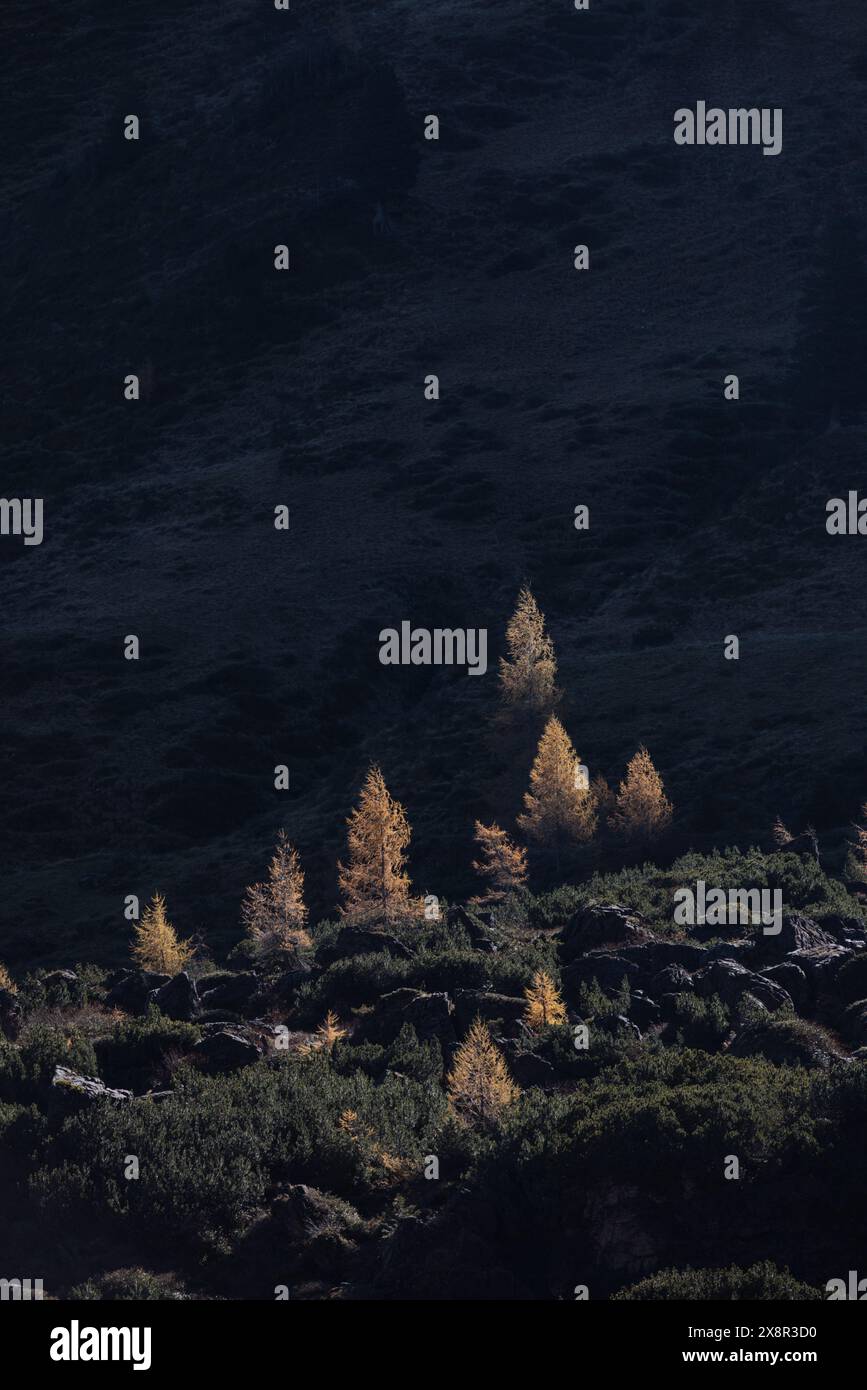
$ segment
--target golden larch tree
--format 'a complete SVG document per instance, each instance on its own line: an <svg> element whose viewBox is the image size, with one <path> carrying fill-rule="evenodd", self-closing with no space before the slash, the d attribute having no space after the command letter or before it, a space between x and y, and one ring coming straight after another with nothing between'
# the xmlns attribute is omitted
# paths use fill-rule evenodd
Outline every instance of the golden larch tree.
<svg viewBox="0 0 867 1390"><path fill-rule="evenodd" d="M477 820L475 824L475 840L479 844L481 859L472 861L474 870L489 882L489 890L484 900L490 901L501 897L523 886L527 879L527 851L512 841L508 834L495 823L488 827Z"/></svg>
<svg viewBox="0 0 867 1390"><path fill-rule="evenodd" d="M455 1054L452 1068L446 1080L448 1098L455 1112L469 1122L483 1126L490 1126L497 1120L504 1108L516 1100L520 1092L510 1076L504 1059L492 1040L486 1024L477 1016L470 1028L464 1041Z"/></svg>
<svg viewBox="0 0 867 1390"><path fill-rule="evenodd" d="M564 844L585 842L593 837L597 821L594 798L582 774L582 766L567 733L558 718L551 715L542 734L530 775L530 790L524 796L525 812L518 817L517 823L525 834L554 851L559 869L560 851Z"/></svg>
<svg viewBox="0 0 867 1390"><path fill-rule="evenodd" d="M411 831L403 806L390 795L379 767L375 765L370 768L357 806L348 819L348 864L338 863L339 883L344 902L340 909L342 915L358 922L373 918L389 921L402 916L419 914L421 903L410 898L410 880L405 872L406 852L411 836Z"/></svg>
<svg viewBox="0 0 867 1390"><path fill-rule="evenodd" d="M557 667L553 644L545 629L545 620L530 589L525 585L520 590L515 610L506 628L507 658L501 658L499 675L501 695L506 706L512 709L539 711L547 711L553 706L559 694L555 685Z"/></svg>
<svg viewBox="0 0 867 1390"><path fill-rule="evenodd" d="M528 1004L524 1014L524 1023L533 1032L538 1032L547 1027L556 1026L565 1022L567 1017L566 1006L554 981L546 971L539 969L535 973L531 984L523 991Z"/></svg>
<svg viewBox="0 0 867 1390"><path fill-rule="evenodd" d="M646 748L642 745L628 764L626 775L619 787L616 806L611 818L612 827L628 840L652 840L665 831L669 825L673 814L673 806L665 795L662 780L654 765Z"/></svg>
<svg viewBox="0 0 867 1390"><path fill-rule="evenodd" d="M242 920L257 953L300 958L313 945L307 929L308 912L304 899L304 876L297 851L288 840L284 830L279 830L274 854L269 865L267 882L258 882L247 888L241 910Z"/></svg>
<svg viewBox="0 0 867 1390"><path fill-rule="evenodd" d="M4 990L11 994L17 994L17 987L8 970L4 964L0 961L0 990Z"/></svg>
<svg viewBox="0 0 867 1390"><path fill-rule="evenodd" d="M135 938L132 948L133 958L142 970L174 975L186 968L194 953L192 945L178 939L174 928L167 918L165 897L157 892L151 902L145 909L139 922L135 924Z"/></svg>
<svg viewBox="0 0 867 1390"><path fill-rule="evenodd" d="M338 1018L334 1011L329 1009L323 1022L317 1029L317 1045L322 1049L331 1052L336 1042L348 1036L348 1030L341 1025Z"/></svg>

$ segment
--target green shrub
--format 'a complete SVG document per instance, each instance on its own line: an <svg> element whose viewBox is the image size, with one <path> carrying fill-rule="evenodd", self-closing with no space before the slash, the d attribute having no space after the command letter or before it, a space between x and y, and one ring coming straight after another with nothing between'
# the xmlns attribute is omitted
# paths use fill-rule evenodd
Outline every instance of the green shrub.
<svg viewBox="0 0 867 1390"><path fill-rule="evenodd" d="M699 1048L709 1052L717 1051L730 1032L731 1022L729 1011L718 996L703 999L692 993L686 992L677 995L674 1004L674 1015L666 1029L666 1038L677 1037L678 1041L690 1048Z"/></svg>
<svg viewBox="0 0 867 1390"><path fill-rule="evenodd" d="M308 1022L319 1022L330 1007L336 1011L378 1003L383 994L404 986L431 992L453 992L463 988L476 989L488 987L495 992L520 996L538 968L544 968L556 976L556 942L546 940L527 943L491 956L466 947L450 946L437 950L421 950L413 960L398 959L385 952L369 953L333 962L317 979L305 983L298 991L297 1008Z"/></svg>
<svg viewBox="0 0 867 1390"><path fill-rule="evenodd" d="M613 1295L613 1300L630 1301L730 1301L750 1300L823 1301L826 1295L819 1289L797 1280L787 1269L778 1269L770 1260L745 1268L708 1269L662 1270Z"/></svg>
<svg viewBox="0 0 867 1390"><path fill-rule="evenodd" d="M267 1187L280 1182L304 1182L350 1197L375 1187L382 1177L375 1155L382 1152L421 1165L446 1111L441 1088L390 1075L376 1087L363 1072L341 1077L323 1053L285 1058L272 1065L258 1064L232 1076L209 1078L181 1070L176 1094L159 1104L144 1100L121 1106L97 1106L67 1121L49 1147L45 1163L33 1180L33 1193L49 1212L70 1207L82 1216L98 1213L132 1225L170 1251L178 1242L193 1250L228 1249L263 1203ZM360 1144L340 1118L353 1111L359 1132L371 1135L372 1144ZM125 1155L137 1155L141 1177L127 1182L122 1171Z"/></svg>
<svg viewBox="0 0 867 1390"><path fill-rule="evenodd" d="M58 1064L88 1075L97 1075L97 1063L93 1047L89 1041L55 1026L39 1024L29 1028L24 1033L18 1046L0 1040L0 1099L10 1101L46 1103L52 1077Z"/></svg>
<svg viewBox="0 0 867 1390"><path fill-rule="evenodd" d="M145 1017L124 1019L116 1024L110 1036L97 1041L95 1049L99 1074L109 1085L131 1089L136 1092L145 1091L168 1080L167 1058L188 1053L200 1037L200 1031L194 1024L167 1019L155 1006L151 1005Z"/></svg>
<svg viewBox="0 0 867 1390"><path fill-rule="evenodd" d="M138 1267L117 1270L75 1286L70 1290L69 1297L71 1301L98 1300L112 1301L116 1300L137 1301L173 1300L186 1297L173 1280L162 1279L147 1270Z"/></svg>
<svg viewBox="0 0 867 1390"><path fill-rule="evenodd" d="M603 1019L627 1014L631 1003L631 992L628 980L625 975L618 990L610 998L601 987L595 977L591 981L580 984L578 1000L580 1016L585 1019Z"/></svg>

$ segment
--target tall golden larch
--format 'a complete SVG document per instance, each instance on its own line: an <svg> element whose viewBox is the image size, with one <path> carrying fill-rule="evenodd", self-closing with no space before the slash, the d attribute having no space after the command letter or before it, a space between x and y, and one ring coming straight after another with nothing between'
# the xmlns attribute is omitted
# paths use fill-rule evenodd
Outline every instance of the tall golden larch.
<svg viewBox="0 0 867 1390"><path fill-rule="evenodd" d="M553 850L559 863L560 850L565 844L585 842L592 838L596 828L595 798L585 783L586 776L569 737L558 718L552 714L541 737L530 775L530 790L524 796L525 812L518 817L518 825L530 838Z"/></svg>
<svg viewBox="0 0 867 1390"><path fill-rule="evenodd" d="M626 775L619 787L616 806L611 818L612 827L626 839L632 841L649 841L655 839L667 829L672 819L673 807L664 792L662 780L653 763L647 749L642 745L628 764Z"/></svg>
<svg viewBox="0 0 867 1390"><path fill-rule="evenodd" d="M567 1017L566 1006L552 977L544 969L539 969L535 973L531 984L525 988L524 995L528 1003L524 1015L524 1023L533 1032L539 1032L545 1028L559 1025L565 1022Z"/></svg>
<svg viewBox="0 0 867 1390"><path fill-rule="evenodd" d="M264 954L277 953L282 956L300 957L313 945L306 929L308 912L304 899L304 876L297 851L288 840L284 830L279 830L275 850L269 865L267 882L256 883L247 888L241 911L244 924L257 952Z"/></svg>
<svg viewBox="0 0 867 1390"><path fill-rule="evenodd" d="M505 705L513 709L545 712L551 708L558 697L555 682L557 667L553 643L545 628L545 620L529 587L525 585L520 590L515 610L506 628L507 658L501 658L499 675L501 696Z"/></svg>
<svg viewBox="0 0 867 1390"><path fill-rule="evenodd" d="M135 938L132 948L132 955L137 964L145 971L174 975L183 970L193 956L193 947L187 942L179 940L172 925L167 918L165 897L156 892L151 902L145 909L139 922L135 924Z"/></svg>
<svg viewBox="0 0 867 1390"><path fill-rule="evenodd" d="M474 870L489 881L488 900L499 898L523 886L527 879L527 854L524 848L516 845L505 831L495 823L487 826L476 820L475 825L475 838L480 848L481 859L472 861Z"/></svg>
<svg viewBox="0 0 867 1390"><path fill-rule="evenodd" d="M477 1016L470 1028L464 1041L455 1054L453 1065L445 1083L450 1104L460 1117L474 1124L485 1126L492 1126L505 1108L520 1096L520 1090L511 1079L504 1059L492 1040L486 1024Z"/></svg>
<svg viewBox="0 0 867 1390"><path fill-rule="evenodd" d="M340 889L344 900L340 910L342 915L357 922L372 918L388 921L420 911L420 903L410 897L411 885L405 870L406 852L411 836L411 831L403 806L389 794L380 768L374 765L370 768L357 806L348 819L348 864L338 864Z"/></svg>

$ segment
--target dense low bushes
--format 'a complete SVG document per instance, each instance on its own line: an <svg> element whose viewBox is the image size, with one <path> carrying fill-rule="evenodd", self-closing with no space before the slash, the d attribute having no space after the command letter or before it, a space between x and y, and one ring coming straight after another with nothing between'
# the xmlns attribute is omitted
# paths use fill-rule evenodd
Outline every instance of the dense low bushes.
<svg viewBox="0 0 867 1390"><path fill-rule="evenodd" d="M626 1301L753 1300L815 1301L825 1298L825 1293L796 1279L786 1270L779 1270L769 1260L744 1269L733 1266L726 1269L663 1270L613 1295L613 1299Z"/></svg>
<svg viewBox="0 0 867 1390"><path fill-rule="evenodd" d="M439 922L393 922L381 942L374 925L355 938L342 922L316 926L312 959L299 971L271 963L253 978L226 970L211 978L232 1009L182 990L196 1021L175 1021L152 1006L140 1017L109 1012L101 974L28 978L16 1040L0 1041L0 1169L7 1201L29 1213L44 1236L103 1241L111 1252L68 1284L81 1299L178 1297L193 1285L207 1296L269 1296L267 1278L312 1280L362 1298L568 1298L583 1283L593 1298L809 1298L839 1271L856 1267L867 1231L867 1200L854 1157L867 1148L867 1065L829 1027L862 992L864 957L828 944L818 984L797 968L802 1015L783 1000L772 1014L750 993L707 994L708 962L724 958L670 923L672 885L698 876L713 884L785 885L785 906L858 913L841 889L795 855L687 856L669 871L648 865L536 898L524 890L485 910L447 911ZM486 1020L510 1097L484 1126L465 1122L448 1105L448 1079L476 1011ZM641 911L662 939L581 951L575 913L593 900ZM566 1018L543 1027L527 1022L520 997L541 968L566 995ZM100 1099L99 1087L51 1089L57 1064L134 1094ZM724 991L748 976L732 960L718 978ZM741 954L757 969L764 957L745 942Z"/></svg>
<svg viewBox="0 0 867 1390"><path fill-rule="evenodd" d="M179 1075L175 1094L163 1102L97 1107L66 1122L50 1142L43 1165L33 1178L33 1191L50 1210L77 1210L84 1216L98 1211L135 1224L144 1237L169 1250L180 1241L192 1250L223 1249L245 1229L270 1184L304 1181L345 1195L369 1191L388 1178L389 1160L406 1159L418 1172L446 1106L440 1089L392 1074L376 1087L365 1074L339 1075L326 1053L285 1059L228 1077L204 1078L190 1072ZM124 1175L128 1155L137 1158L140 1176L131 1180Z"/></svg>

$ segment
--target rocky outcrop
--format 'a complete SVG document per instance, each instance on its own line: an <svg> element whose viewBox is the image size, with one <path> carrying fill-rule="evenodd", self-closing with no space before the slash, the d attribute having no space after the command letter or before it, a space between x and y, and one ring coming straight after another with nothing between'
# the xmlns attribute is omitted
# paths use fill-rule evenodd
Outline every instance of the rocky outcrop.
<svg viewBox="0 0 867 1390"><path fill-rule="evenodd" d="M656 998L668 993L676 994L690 992L694 989L691 976L687 970L681 965L668 965L654 975L650 983L650 991L651 997Z"/></svg>
<svg viewBox="0 0 867 1390"><path fill-rule="evenodd" d="M386 952L398 959L411 960L415 958L415 952L394 935L383 930L352 927L343 927L332 944L321 949L318 955L319 963L326 966L336 961L363 954Z"/></svg>
<svg viewBox="0 0 867 1390"><path fill-rule="evenodd" d="M804 970L793 961L785 961L776 965L765 968L760 973L784 989L792 1000L796 1008L800 1009L808 1002L810 995L809 985Z"/></svg>
<svg viewBox="0 0 867 1390"><path fill-rule="evenodd" d="M365 1020L364 1032L371 1040L383 1043L393 1041L405 1023L411 1023L420 1040L436 1039L450 1047L456 1040L452 1016L454 1006L446 993L428 993L405 986L382 996L374 1014Z"/></svg>
<svg viewBox="0 0 867 1390"><path fill-rule="evenodd" d="M132 1014L142 1014L146 1012L148 1000L153 991L170 981L170 975L133 969L125 969L112 978L106 998L106 1004L110 1007L116 1007Z"/></svg>
<svg viewBox="0 0 867 1390"><path fill-rule="evenodd" d="M177 1021L192 1021L200 1011L200 1002L196 984L186 971L182 971L157 988L151 991L148 996L148 1002L157 1006L167 1017Z"/></svg>
<svg viewBox="0 0 867 1390"><path fill-rule="evenodd" d="M237 1031L226 1028L212 1033L200 1040L192 1049L192 1056L210 1073L224 1073L240 1069L257 1061L262 1054L260 1049L253 1040Z"/></svg>
<svg viewBox="0 0 867 1390"><path fill-rule="evenodd" d="M756 950L766 956L771 955L777 959L795 951L823 948L834 948L837 944L833 936L826 932L812 919L802 914L793 913L783 915L780 932L776 935L759 932L755 944Z"/></svg>
<svg viewBox="0 0 867 1390"><path fill-rule="evenodd" d="M752 1022L739 1031L728 1048L731 1055L741 1057L761 1056L777 1064L797 1065L827 1070L834 1061L844 1060L830 1037L821 1028L799 1019L770 1019Z"/></svg>
<svg viewBox="0 0 867 1390"><path fill-rule="evenodd" d="M507 1036L515 1036L527 1007L526 999L480 990L465 989L456 991L454 1002L454 1020L457 1031L461 1036L467 1031L477 1015L486 1021L499 1020L504 1026L504 1031Z"/></svg>
<svg viewBox="0 0 867 1390"><path fill-rule="evenodd" d="M696 991L701 997L719 996L726 1005L736 1005L745 995L749 994L771 1012L787 1005L792 1006L791 997L781 985L766 975L753 973L735 960L721 959L711 963L693 976L693 984Z"/></svg>
<svg viewBox="0 0 867 1390"><path fill-rule="evenodd" d="M564 960L568 961L585 952L605 946L617 946L635 944L655 939L640 914L618 905L594 903L582 906L568 922L561 933L561 952Z"/></svg>
<svg viewBox="0 0 867 1390"><path fill-rule="evenodd" d="M507 1058L510 1075L520 1087L536 1086L543 1087L553 1084L558 1077L551 1063L534 1053L526 1050L514 1040L497 1039Z"/></svg>
<svg viewBox="0 0 867 1390"><path fill-rule="evenodd" d="M594 979L605 992L614 992L620 988L624 979L635 981L639 973L637 964L623 956L601 952L597 954L591 953L576 960L563 971L563 984L567 994L575 996L582 985L589 985Z"/></svg>
<svg viewBox="0 0 867 1390"><path fill-rule="evenodd" d="M259 987L258 977L253 972L242 972L235 974L225 972L206 976L197 981L197 988L203 1009L211 1011L219 1009L241 1012L247 1009L257 994Z"/></svg>
<svg viewBox="0 0 867 1390"><path fill-rule="evenodd" d="M57 1065L52 1076L49 1113L65 1115L76 1112L98 1102L126 1103L132 1100L132 1092L128 1090L109 1088L101 1079L80 1074L68 1068Z"/></svg>

